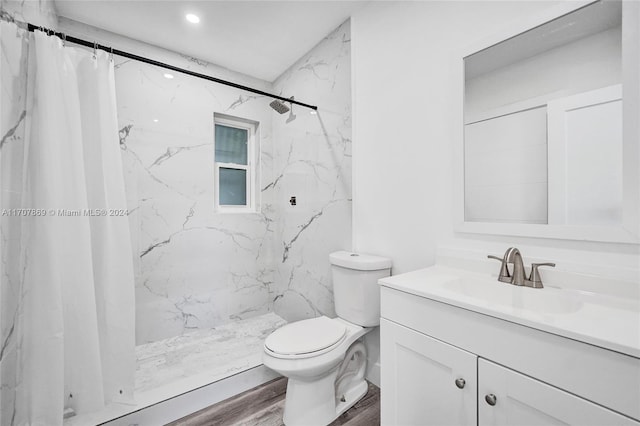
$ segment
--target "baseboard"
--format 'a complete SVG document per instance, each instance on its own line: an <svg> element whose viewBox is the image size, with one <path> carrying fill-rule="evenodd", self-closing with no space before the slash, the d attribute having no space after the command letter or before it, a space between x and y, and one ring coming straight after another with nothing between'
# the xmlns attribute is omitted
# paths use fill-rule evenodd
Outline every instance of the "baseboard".
<svg viewBox="0 0 640 426"><path fill-rule="evenodd" d="M381 367L379 362L376 362L368 367L368 369L366 379L371 383L377 386L378 387L380 387L380 381Z"/></svg>
<svg viewBox="0 0 640 426"><path fill-rule="evenodd" d="M164 424L174 421L221 401L267 382L280 375L264 366L259 366L185 393L102 424L109 426L155 426L159 424Z"/></svg>

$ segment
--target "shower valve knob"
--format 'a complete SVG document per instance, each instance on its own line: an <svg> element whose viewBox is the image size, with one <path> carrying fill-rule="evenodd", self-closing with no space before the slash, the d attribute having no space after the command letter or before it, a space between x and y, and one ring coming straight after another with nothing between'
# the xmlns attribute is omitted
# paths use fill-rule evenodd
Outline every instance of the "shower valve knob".
<svg viewBox="0 0 640 426"><path fill-rule="evenodd" d="M497 397L493 394L488 394L486 395L485 396L485 400L487 404L491 406L495 406L497 402Z"/></svg>

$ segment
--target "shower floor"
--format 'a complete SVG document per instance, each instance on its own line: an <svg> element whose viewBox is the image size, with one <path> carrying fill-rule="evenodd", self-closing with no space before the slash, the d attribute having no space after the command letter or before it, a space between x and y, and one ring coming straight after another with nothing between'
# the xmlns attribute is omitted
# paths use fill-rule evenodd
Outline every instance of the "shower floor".
<svg viewBox="0 0 640 426"><path fill-rule="evenodd" d="M198 330L156 342L136 346L137 367L135 388L136 396L151 392L158 393L167 386L174 390L178 387L192 389L262 364L262 347L265 339L273 331L287 322L272 312L263 315L208 329Z"/></svg>
<svg viewBox="0 0 640 426"><path fill-rule="evenodd" d="M287 322L273 312L208 329L196 330L174 337L142 345L136 347L137 368L135 382L135 405L111 404L101 412L72 417L64 421L65 426L70 426L101 423L138 410L223 379L258 366L262 365L262 349L265 338L273 331Z"/></svg>

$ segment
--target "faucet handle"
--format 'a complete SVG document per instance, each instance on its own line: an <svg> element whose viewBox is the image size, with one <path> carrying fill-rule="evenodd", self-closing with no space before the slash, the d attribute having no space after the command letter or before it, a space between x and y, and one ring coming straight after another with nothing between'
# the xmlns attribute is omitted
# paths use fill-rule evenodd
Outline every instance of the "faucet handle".
<svg viewBox="0 0 640 426"><path fill-rule="evenodd" d="M530 276L528 280L530 284L528 286L535 288L543 288L542 281L538 269L540 266L544 266L555 267L555 263L532 263L531 268Z"/></svg>
<svg viewBox="0 0 640 426"><path fill-rule="evenodd" d="M491 255L486 256L490 259L494 259L500 261L501 263L501 267L499 275L498 280L502 282L511 283L512 279L507 266L507 263L504 258L502 258Z"/></svg>

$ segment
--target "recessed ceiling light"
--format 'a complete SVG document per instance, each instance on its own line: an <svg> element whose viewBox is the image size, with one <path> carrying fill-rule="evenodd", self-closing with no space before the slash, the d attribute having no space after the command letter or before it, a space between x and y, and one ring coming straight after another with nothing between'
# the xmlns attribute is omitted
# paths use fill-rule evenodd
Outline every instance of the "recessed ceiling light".
<svg viewBox="0 0 640 426"><path fill-rule="evenodd" d="M175 77L172 74L168 73L164 73L163 76L167 79L172 79Z"/></svg>
<svg viewBox="0 0 640 426"><path fill-rule="evenodd" d="M190 22L196 24L200 22L200 18L197 15L193 14L186 14L185 18Z"/></svg>
<svg viewBox="0 0 640 426"><path fill-rule="evenodd" d="M156 123L160 121L158 119L154 119L152 120Z"/></svg>

